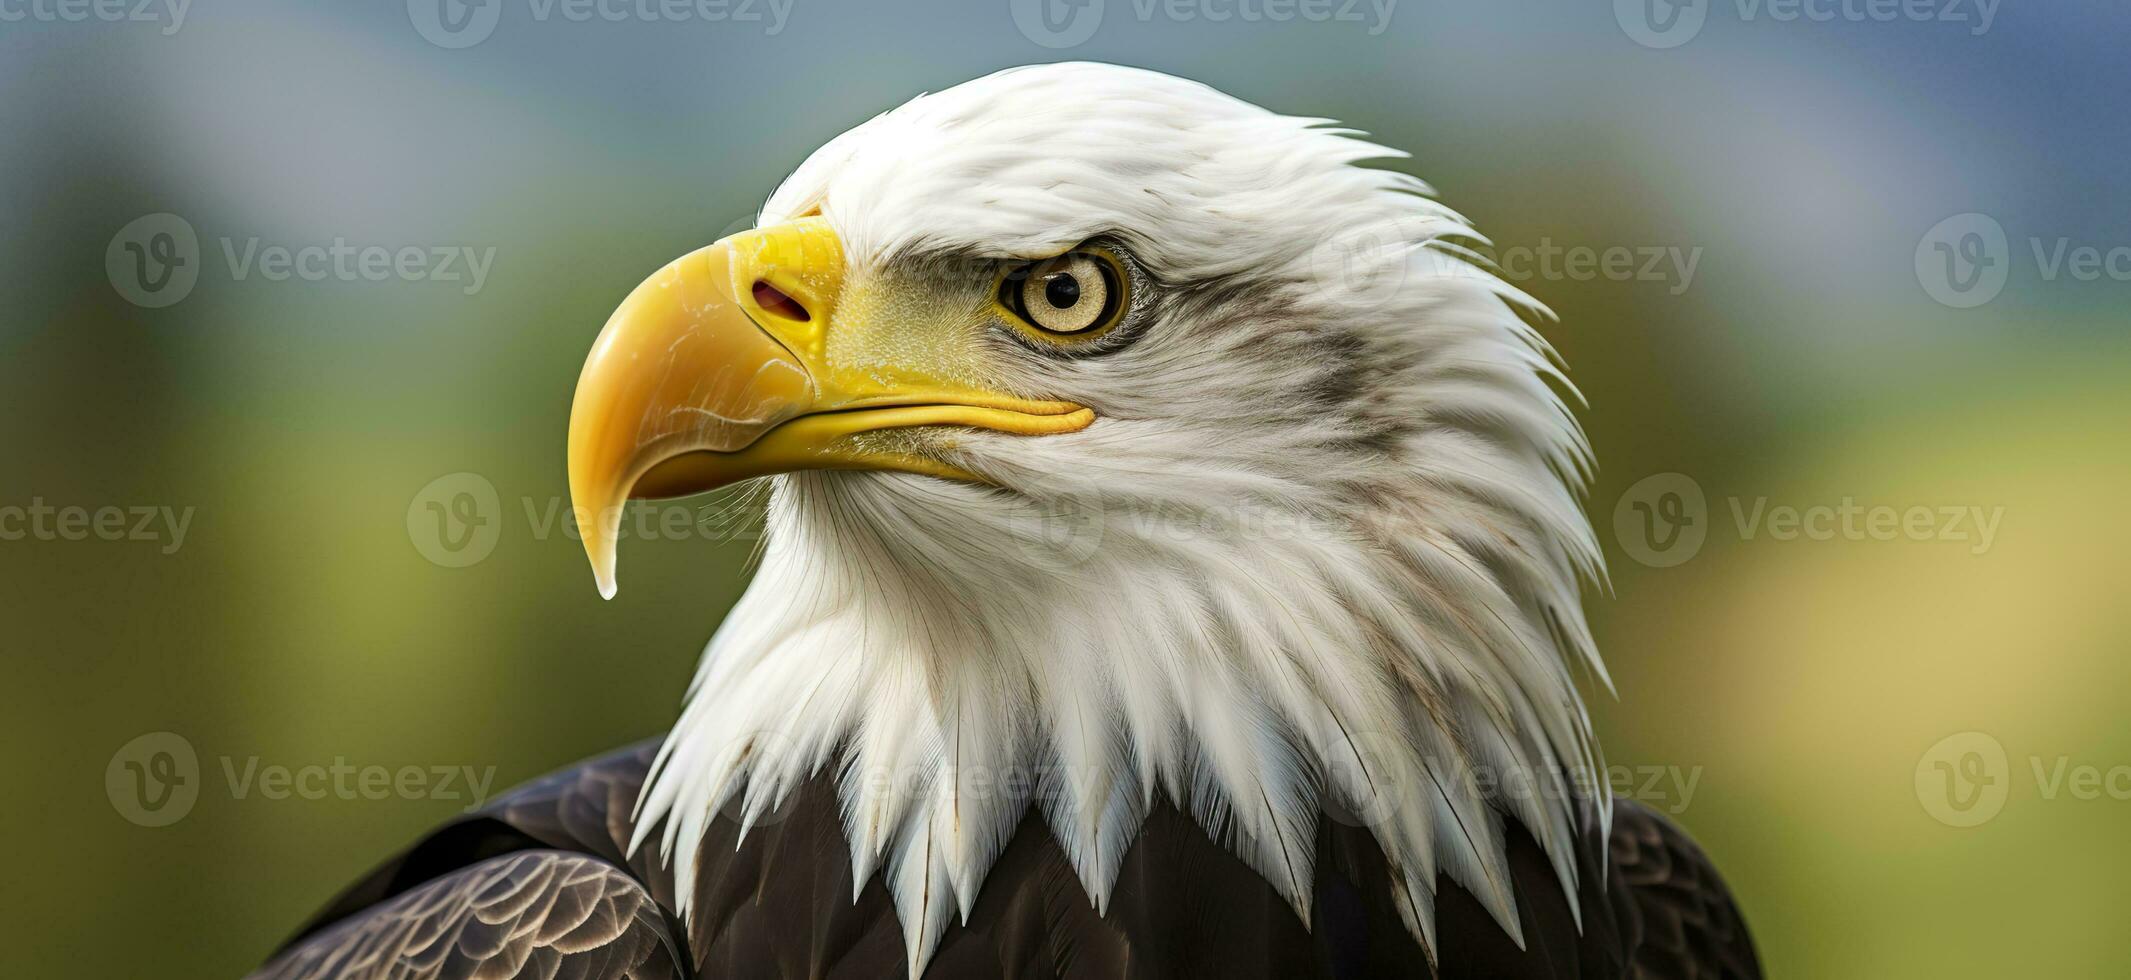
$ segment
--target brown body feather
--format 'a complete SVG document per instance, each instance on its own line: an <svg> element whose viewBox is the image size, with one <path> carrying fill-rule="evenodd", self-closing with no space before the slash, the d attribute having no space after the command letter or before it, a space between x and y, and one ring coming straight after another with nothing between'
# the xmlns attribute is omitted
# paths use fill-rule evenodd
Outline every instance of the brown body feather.
<svg viewBox="0 0 2131 980"><path fill-rule="evenodd" d="M656 745L649 741L521 787L474 816L439 830L350 889L316 917L257 977L538 977L883 978L904 973L904 939L888 895L877 878L853 895L849 856L833 788L819 779L736 843L737 824L721 818L704 838L696 909L686 929L674 917L673 875L648 852L625 857L632 808ZM968 922L950 925L926 978L1430 977L1431 963L1398 918L1381 853L1367 829L1330 820L1320 822L1313 925L1307 928L1265 880L1174 807L1156 806L1128 853L1107 914L1098 915L1041 819L1026 819L989 874ZM1729 893L1702 852L1671 823L1639 804L1619 802L1606 846L1589 833L1580 860L1581 933L1545 856L1528 835L1508 825L1509 864L1528 947L1520 951L1469 893L1445 879L1439 903L1440 978L1752 978L1760 975L1750 938ZM373 954L408 949L403 961ZM456 947L435 937L464 936Z"/></svg>

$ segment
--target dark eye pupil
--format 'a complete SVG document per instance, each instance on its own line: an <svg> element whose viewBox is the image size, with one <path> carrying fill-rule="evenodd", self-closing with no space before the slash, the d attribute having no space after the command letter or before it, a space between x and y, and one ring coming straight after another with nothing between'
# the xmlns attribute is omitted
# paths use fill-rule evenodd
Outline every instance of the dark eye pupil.
<svg viewBox="0 0 2131 980"><path fill-rule="evenodd" d="M1081 293L1081 288L1075 277L1069 274L1061 274L1051 277L1047 282L1045 288L1045 298L1054 307L1060 309L1069 309L1077 303Z"/></svg>

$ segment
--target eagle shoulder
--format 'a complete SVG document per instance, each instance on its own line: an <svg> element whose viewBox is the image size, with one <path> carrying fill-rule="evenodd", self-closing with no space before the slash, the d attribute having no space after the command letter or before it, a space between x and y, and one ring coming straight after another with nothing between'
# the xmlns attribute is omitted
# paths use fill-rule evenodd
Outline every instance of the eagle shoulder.
<svg viewBox="0 0 2131 980"><path fill-rule="evenodd" d="M1032 811L1003 850L966 921L950 924L926 973L927 978L1117 977L1751 978L1760 976L1743 918L1706 857L1678 828L1647 808L1617 802L1610 841L1589 829L1579 853L1581 930L1542 848L1511 819L1504 826L1511 877L1527 944L1513 944L1479 900L1445 877L1439 883L1437 960L1434 964L1402 924L1383 855L1366 826L1329 819L1319 821L1313 921L1306 927L1272 886L1182 810L1157 803L1126 854L1107 910L1098 913L1042 818ZM833 780L817 777L746 832L721 815L703 835L692 914L685 925L675 917L675 877L652 844L628 854L636 799L658 746L654 738L529 783L433 833L341 894L287 945L267 970L323 950L405 924L410 909L437 908L434 889L459 890L563 870L598 881L618 910L631 892L642 895L613 964L632 961L638 948L670 950L687 967L671 975L836 978L896 976L904 970L903 932L879 875L856 888ZM369 975L269 972L261 976ZM657 976L614 971L586 977Z"/></svg>

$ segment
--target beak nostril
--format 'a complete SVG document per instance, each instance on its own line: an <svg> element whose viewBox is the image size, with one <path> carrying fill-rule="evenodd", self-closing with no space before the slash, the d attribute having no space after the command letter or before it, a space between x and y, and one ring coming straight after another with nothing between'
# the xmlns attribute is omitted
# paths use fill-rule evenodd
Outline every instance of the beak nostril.
<svg viewBox="0 0 2131 980"><path fill-rule="evenodd" d="M752 287L752 296L755 303L765 311L773 315L801 322L810 321L810 315L807 309L792 297L763 280L756 280Z"/></svg>

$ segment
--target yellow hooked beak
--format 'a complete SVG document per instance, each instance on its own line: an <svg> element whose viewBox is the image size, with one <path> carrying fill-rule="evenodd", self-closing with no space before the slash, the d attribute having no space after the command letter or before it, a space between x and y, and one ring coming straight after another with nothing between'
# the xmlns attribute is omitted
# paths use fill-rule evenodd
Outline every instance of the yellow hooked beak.
<svg viewBox="0 0 2131 980"><path fill-rule="evenodd" d="M853 343L831 343L843 297L844 255L840 240L821 216L742 233L680 257L641 283L614 312L593 346L575 391L567 453L574 510L601 595L611 599L622 506L631 498L686 496L740 480L801 469L885 469L981 482L980 478L942 462L855 437L864 432L921 426L966 426L1029 436L1077 431L1092 423L1093 413L1077 404L1018 399L947 379L945 366L903 362L888 349L855 350ZM852 335L857 347L894 348L880 329L857 329Z"/></svg>

